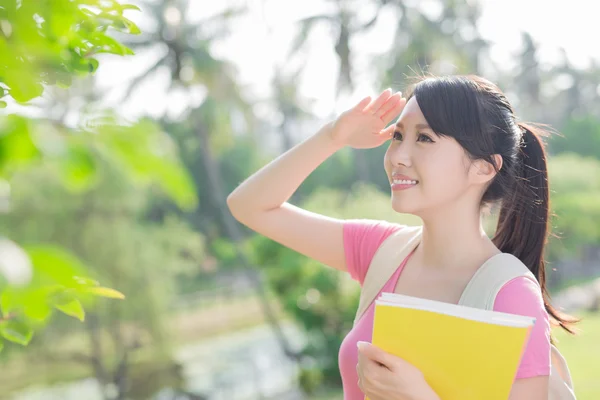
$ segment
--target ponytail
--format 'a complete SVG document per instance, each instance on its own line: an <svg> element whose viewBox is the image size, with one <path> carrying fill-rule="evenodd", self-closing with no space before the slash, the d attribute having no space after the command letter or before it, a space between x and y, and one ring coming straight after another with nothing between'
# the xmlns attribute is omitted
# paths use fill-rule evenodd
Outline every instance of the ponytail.
<svg viewBox="0 0 600 400"><path fill-rule="evenodd" d="M521 260L536 277L540 285L546 310L551 317L552 324L561 327L570 333L574 334L573 324L580 320L556 310L550 303L550 298L546 286L544 251L549 231L549 191L548 182L547 159L545 148L541 137L549 135L544 129L525 123L519 123L522 134L516 168L516 180L510 194L503 200L500 211L496 233L493 239L494 244L503 252L512 254Z"/></svg>

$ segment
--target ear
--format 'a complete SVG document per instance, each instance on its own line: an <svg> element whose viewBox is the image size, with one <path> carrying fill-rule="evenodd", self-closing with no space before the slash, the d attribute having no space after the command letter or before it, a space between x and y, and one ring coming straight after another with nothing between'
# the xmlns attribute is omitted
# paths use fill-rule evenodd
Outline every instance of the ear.
<svg viewBox="0 0 600 400"><path fill-rule="evenodd" d="M479 159L473 162L471 170L472 174L472 178L475 183L482 183L484 184L489 182L495 177L496 173L494 166L490 163L484 160ZM491 157L493 157L499 170L501 169L503 161L501 156L499 154L495 154Z"/></svg>

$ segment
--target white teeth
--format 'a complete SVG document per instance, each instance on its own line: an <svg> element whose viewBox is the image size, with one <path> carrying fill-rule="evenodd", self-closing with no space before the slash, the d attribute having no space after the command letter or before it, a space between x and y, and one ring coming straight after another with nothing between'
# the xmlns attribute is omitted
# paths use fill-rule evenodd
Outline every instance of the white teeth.
<svg viewBox="0 0 600 400"><path fill-rule="evenodd" d="M418 181L412 180L398 180L394 179L393 182L395 184L416 184L417 182Z"/></svg>

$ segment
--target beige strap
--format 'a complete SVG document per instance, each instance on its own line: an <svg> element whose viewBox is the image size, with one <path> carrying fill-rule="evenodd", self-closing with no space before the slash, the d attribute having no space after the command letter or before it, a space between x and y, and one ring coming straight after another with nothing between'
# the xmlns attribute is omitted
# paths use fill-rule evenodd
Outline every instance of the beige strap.
<svg viewBox="0 0 600 400"><path fill-rule="evenodd" d="M371 261L364 280L357 312L355 318L354 324L356 324L369 307L385 284L397 269L401 263L420 242L422 230L422 226L405 226L386 238L378 248Z"/></svg>
<svg viewBox="0 0 600 400"><path fill-rule="evenodd" d="M537 283L536 278L526 266L516 257L509 253L498 253L487 260L479 268L473 276L465 288L459 301L460 305L489 310L493 310L495 298L503 286L511 280L524 275Z"/></svg>
<svg viewBox="0 0 600 400"><path fill-rule="evenodd" d="M507 253L500 253L487 260L476 272L463 292L459 304L472 307L493 310L496 296L504 285L514 278L525 276L539 284L532 272L514 255ZM549 400L575 400L572 378L566 361L557 348L552 344L551 349L551 370L549 378Z"/></svg>

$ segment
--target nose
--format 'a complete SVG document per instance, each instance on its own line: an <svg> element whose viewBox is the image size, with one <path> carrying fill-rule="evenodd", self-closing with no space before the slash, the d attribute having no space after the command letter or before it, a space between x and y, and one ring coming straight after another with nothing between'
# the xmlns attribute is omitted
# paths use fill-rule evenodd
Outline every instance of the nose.
<svg viewBox="0 0 600 400"><path fill-rule="evenodd" d="M388 157L392 165L396 166L401 165L408 167L410 167L412 163L412 157L411 155L412 151L410 148L410 144L406 142L395 142L388 148Z"/></svg>

